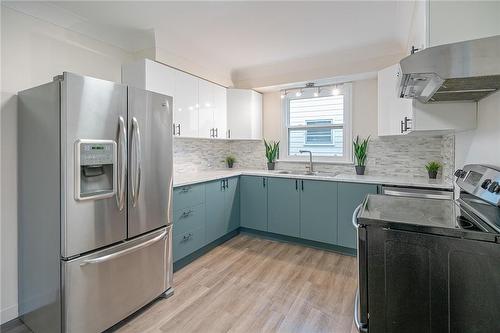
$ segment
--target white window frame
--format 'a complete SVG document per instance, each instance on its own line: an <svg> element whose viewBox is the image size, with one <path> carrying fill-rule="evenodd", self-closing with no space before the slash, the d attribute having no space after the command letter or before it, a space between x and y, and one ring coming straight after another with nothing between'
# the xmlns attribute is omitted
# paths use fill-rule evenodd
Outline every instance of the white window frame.
<svg viewBox="0 0 500 333"><path fill-rule="evenodd" d="M343 128L343 156L313 156L313 161L316 163L343 164L353 164L352 141L352 83L344 83L337 86L340 91L344 96L344 125L339 127ZM306 130L312 126L295 126L289 127L289 101L295 99L310 98L314 96L315 89L305 89L300 97L295 96L295 92L291 92L281 100L281 107L282 111L281 122L281 127L280 157L277 161L286 162L308 162L309 158L307 154L301 155L288 155L288 132L289 128ZM331 89L323 88L319 97L331 96ZM318 126L319 129L325 127L332 128L332 126Z"/></svg>

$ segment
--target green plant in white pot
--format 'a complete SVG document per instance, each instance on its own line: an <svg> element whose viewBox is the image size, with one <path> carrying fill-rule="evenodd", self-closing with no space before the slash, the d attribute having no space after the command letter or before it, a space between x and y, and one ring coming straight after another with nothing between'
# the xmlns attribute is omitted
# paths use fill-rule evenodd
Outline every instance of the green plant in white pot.
<svg viewBox="0 0 500 333"><path fill-rule="evenodd" d="M278 157L279 153L279 141L272 141L268 143L264 138L265 152L265 154L267 161L268 170L274 170L275 168L275 162Z"/></svg>
<svg viewBox="0 0 500 333"><path fill-rule="evenodd" d="M355 160L356 164L355 163L356 174L359 175L364 175L366 164L367 153L368 145L370 139L370 135L365 139L360 139L358 135L354 141L353 139L353 144Z"/></svg>

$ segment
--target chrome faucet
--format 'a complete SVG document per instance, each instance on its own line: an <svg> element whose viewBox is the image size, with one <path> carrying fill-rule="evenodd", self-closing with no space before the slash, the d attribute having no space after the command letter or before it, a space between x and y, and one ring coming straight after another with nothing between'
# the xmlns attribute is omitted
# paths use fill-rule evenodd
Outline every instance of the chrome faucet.
<svg viewBox="0 0 500 333"><path fill-rule="evenodd" d="M312 151L306 150L299 150L299 153L309 153L309 169L308 173L312 174L313 173L314 173L313 163L312 156Z"/></svg>

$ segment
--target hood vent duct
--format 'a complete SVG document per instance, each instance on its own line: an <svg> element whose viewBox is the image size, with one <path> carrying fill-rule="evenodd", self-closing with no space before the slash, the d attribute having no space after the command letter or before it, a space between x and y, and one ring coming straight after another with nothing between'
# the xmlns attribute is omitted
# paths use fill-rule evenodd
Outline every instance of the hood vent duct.
<svg viewBox="0 0 500 333"><path fill-rule="evenodd" d="M500 35L492 37L432 47L413 54L401 60L400 64L401 70L401 78L399 92L401 98L414 98L424 103L450 101L477 101L500 89Z"/></svg>

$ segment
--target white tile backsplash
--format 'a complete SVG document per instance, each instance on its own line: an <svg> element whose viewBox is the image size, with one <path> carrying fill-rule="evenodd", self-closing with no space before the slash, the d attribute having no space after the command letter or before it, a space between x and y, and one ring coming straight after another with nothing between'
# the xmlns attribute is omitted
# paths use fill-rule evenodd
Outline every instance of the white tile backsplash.
<svg viewBox="0 0 500 333"><path fill-rule="evenodd" d="M370 175L419 176L427 176L427 172L424 166L428 161L436 161L444 165L438 176L451 181L454 168L454 135L432 137L426 136L413 136L374 138L370 141L367 160L366 173ZM230 154L236 157L235 168L254 169L261 169L266 168L266 162L263 141L257 140L219 140L188 138L175 137L174 142L174 173L186 173L214 169L225 168L224 158ZM347 173L354 173L354 166L349 164L333 164L317 163L315 166L316 170L323 171ZM277 169L305 170L305 163L286 162L278 162Z"/></svg>

